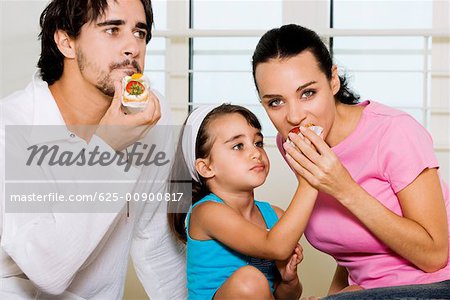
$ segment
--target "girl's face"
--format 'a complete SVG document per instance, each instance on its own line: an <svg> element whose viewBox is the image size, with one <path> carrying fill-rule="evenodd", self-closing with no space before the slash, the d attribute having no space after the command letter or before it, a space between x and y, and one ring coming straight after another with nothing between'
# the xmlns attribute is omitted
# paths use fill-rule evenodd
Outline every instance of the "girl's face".
<svg viewBox="0 0 450 300"><path fill-rule="evenodd" d="M304 126L310 123L320 126L324 129L323 134L325 140L330 131L335 119L336 107L334 96L339 90L340 84L337 72L337 67L333 67L332 79L328 80L326 76L320 69L317 61L313 54L309 51L304 51L297 55L290 58L280 59L272 59L267 62L259 64L256 68L255 72L255 76L259 91L259 95L263 106L272 122L284 139L286 139L289 131L295 127Z"/></svg>
<svg viewBox="0 0 450 300"><path fill-rule="evenodd" d="M209 135L213 142L209 157L207 159L211 177L218 186L229 191L246 191L251 190L263 184L269 172L269 161L266 153L263 147L263 136L259 130L251 126L243 116L237 113L224 115L212 120L208 126Z"/></svg>

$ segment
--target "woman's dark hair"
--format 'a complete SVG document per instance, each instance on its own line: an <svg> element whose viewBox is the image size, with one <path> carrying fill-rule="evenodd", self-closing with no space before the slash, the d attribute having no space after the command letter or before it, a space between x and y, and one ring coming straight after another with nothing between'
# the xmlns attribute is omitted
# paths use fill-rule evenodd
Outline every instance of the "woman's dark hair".
<svg viewBox="0 0 450 300"><path fill-rule="evenodd" d="M258 90L255 74L256 68L258 64L267 62L271 59L279 59L290 58L299 54L305 51L310 51L314 56L318 62L319 68L326 76L330 80L332 76L332 69L333 63L331 55L323 42L317 34L313 31L301 26L293 24L289 24L269 31L264 34L259 41L255 49L252 60L253 77L255 85ZM340 82L340 89L334 97L339 101L346 104L355 104L359 102L359 96L354 93L348 86L347 80L345 76L339 76Z"/></svg>
<svg viewBox="0 0 450 300"><path fill-rule="evenodd" d="M169 202L168 209L168 217L170 229L177 239L185 243L187 239L185 228L185 218L192 203L193 205L211 192L205 182L204 178L200 177L201 184L192 179L183 156L182 143L182 137L187 124L185 122L181 131L173 165L171 169L169 190L170 194L183 193L183 196L192 194L192 198L186 197L182 197L180 201L174 202ZM254 113L244 107L230 104L222 104L214 109L206 115L200 126L199 131L195 143L195 155L196 159L201 158L207 158L210 154L213 143L213 139L209 134L209 129L211 122L219 117L231 114L238 114L245 118L249 125L261 131L261 125Z"/></svg>
<svg viewBox="0 0 450 300"><path fill-rule="evenodd" d="M105 13L108 7L108 0L54 0L49 3L40 16L40 22L41 30L39 37L41 40L41 54L38 62L38 66L41 70L42 79L51 85L62 76L64 65L64 56L59 50L54 40L54 35L57 30L64 30L71 38L77 38L84 24L94 21ZM147 33L146 42L148 43L151 38L151 30L153 22L153 14L151 0L141 0L145 11L146 17Z"/></svg>

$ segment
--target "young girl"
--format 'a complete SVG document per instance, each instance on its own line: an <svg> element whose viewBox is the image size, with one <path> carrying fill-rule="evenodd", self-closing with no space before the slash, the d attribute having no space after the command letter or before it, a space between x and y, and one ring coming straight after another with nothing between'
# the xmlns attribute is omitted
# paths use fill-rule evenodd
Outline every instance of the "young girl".
<svg viewBox="0 0 450 300"><path fill-rule="evenodd" d="M190 299L250 299L299 298L302 290L297 274L297 266L302 259L302 250L297 243L303 232L317 195L317 191L299 177L299 185L289 208L284 212L279 208L264 202L254 200L254 188L263 184L269 171L269 161L263 147L263 137L261 133L261 125L254 114L241 106L223 104L219 106L202 107L193 111L188 118L182 131L172 178L174 183L181 182L179 167L185 167L192 180L192 205L187 214L179 213L183 208L181 203L176 207L169 207L169 222L176 236L187 245L187 285ZM179 184L170 188L175 192L180 192Z"/></svg>

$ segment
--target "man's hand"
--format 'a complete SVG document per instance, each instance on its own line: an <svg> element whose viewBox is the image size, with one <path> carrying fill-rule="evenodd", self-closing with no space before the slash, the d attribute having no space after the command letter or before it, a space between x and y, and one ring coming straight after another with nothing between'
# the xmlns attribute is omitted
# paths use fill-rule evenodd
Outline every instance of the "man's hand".
<svg viewBox="0 0 450 300"><path fill-rule="evenodd" d="M135 114L126 115L121 105L122 99L122 87L120 82L114 82L115 92L111 105L101 120L95 134L117 151L121 151L137 141L143 138L151 127L157 123L161 116L159 100L155 94L151 91L149 91L149 96L148 103L145 109Z"/></svg>

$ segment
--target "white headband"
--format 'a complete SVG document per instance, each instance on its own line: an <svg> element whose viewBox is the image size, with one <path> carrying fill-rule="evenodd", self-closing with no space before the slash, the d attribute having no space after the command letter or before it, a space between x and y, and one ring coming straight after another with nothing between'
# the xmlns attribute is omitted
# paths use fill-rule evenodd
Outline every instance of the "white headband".
<svg viewBox="0 0 450 300"><path fill-rule="evenodd" d="M202 106L192 111L187 120L186 125L183 132L182 141L182 148L183 156L188 168L192 178L199 183L201 183L200 177L195 167L195 160L196 162L195 151L196 141L198 133L200 126L207 115L215 108L220 105L216 105Z"/></svg>

